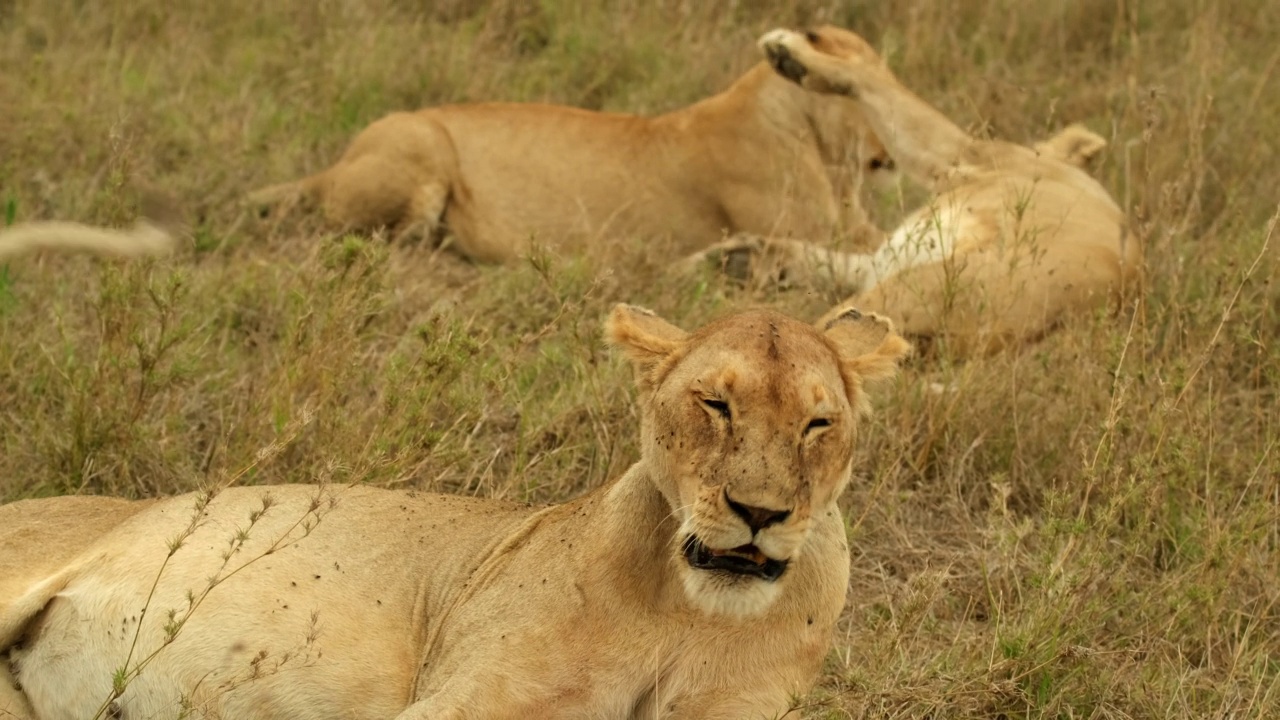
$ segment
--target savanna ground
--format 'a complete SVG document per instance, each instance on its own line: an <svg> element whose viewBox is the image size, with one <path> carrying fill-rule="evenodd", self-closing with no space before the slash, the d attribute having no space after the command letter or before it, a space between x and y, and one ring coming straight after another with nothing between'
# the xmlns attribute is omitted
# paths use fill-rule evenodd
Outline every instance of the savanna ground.
<svg viewBox="0 0 1280 720"><path fill-rule="evenodd" d="M741 290L709 277L701 283L667 278L655 247L629 237L586 259L541 252L515 267L473 267L446 251L334 236L307 225L264 225L237 206L244 191L323 167L364 124L391 110L472 99L540 100L651 114L679 107L720 89L756 59L753 38L770 27L829 20L870 37L909 86L975 132L1028 142L1077 120L1112 140L1094 172L1129 211L1146 244L1147 289L1116 315L1083 318L1028 350L975 362L917 361L877 395L846 506L853 575L847 613L806 717L1266 718L1280 715L1280 452L1277 246L1269 228L1280 186L1280 4L1231 0L1083 0L1079 2L936 0L890 3L751 2L402 1L0 0L0 198L7 221L52 218L125 225L156 195L187 222L186 249L171 260L124 263L41 256L0 268L0 500L78 492L150 496L225 483L346 482L544 501L567 498L619 474L638 453L629 372L602 347L598 326L613 301L640 302L689 327L744 305L767 303L813 318L833 300L816 293ZM911 188L869 199L882 224L892 224L921 193Z"/></svg>

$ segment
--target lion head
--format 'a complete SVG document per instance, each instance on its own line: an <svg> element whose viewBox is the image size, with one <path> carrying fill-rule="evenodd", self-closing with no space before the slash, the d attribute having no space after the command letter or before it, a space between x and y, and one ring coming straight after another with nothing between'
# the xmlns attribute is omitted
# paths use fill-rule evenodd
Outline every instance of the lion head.
<svg viewBox="0 0 1280 720"><path fill-rule="evenodd" d="M849 310L818 328L771 311L754 311L717 321L689 334L642 309L619 305L606 328L609 341L629 355L637 371L642 417L642 457L679 526L670 547L690 603L706 612L744 617L765 611L787 586L790 567L804 554L812 523L830 512L849 479L858 424L867 411L863 382L892 375L908 347L886 319Z"/></svg>
<svg viewBox="0 0 1280 720"><path fill-rule="evenodd" d="M898 179L897 166L884 143L872 127L855 101L844 96L814 93L805 99L808 119L815 132L824 162L832 166L855 169L861 179L881 188L892 186Z"/></svg>

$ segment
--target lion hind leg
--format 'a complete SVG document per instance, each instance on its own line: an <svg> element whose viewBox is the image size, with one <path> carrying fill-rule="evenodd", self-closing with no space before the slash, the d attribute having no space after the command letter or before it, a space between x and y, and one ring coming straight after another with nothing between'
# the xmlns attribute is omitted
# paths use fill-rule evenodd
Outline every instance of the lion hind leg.
<svg viewBox="0 0 1280 720"><path fill-rule="evenodd" d="M450 188L442 182L433 182L420 186L413 194L403 218L393 232L393 240L399 241L410 237L430 241L438 239L443 229L442 221L450 196Z"/></svg>
<svg viewBox="0 0 1280 720"><path fill-rule="evenodd" d="M447 129L428 115L420 113L394 113L371 125L357 137L340 162L327 171L322 192L324 211L328 221L344 229L364 231L386 228L395 236L417 231L434 236L441 227L446 207L459 190L459 174L456 150Z"/></svg>
<svg viewBox="0 0 1280 720"><path fill-rule="evenodd" d="M93 561L85 555L101 537L153 503L153 500L135 501L97 496L63 496L54 498L16 501L0 506L0 656L23 634L28 626L53 599L68 586L80 567Z"/></svg>
<svg viewBox="0 0 1280 720"><path fill-rule="evenodd" d="M37 716L25 696L18 688L15 680L5 664L0 664L0 720L36 720Z"/></svg>
<svg viewBox="0 0 1280 720"><path fill-rule="evenodd" d="M68 569L41 580L28 587L25 592L0 607L0 650L6 650L22 636L28 626L68 584L72 573Z"/></svg>

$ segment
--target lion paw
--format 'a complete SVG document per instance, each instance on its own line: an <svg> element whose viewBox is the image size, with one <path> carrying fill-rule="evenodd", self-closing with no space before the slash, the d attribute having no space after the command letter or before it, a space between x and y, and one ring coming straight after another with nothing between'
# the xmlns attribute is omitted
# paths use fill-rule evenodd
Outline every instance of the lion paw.
<svg viewBox="0 0 1280 720"><path fill-rule="evenodd" d="M756 236L744 236L719 243L706 251L705 262L726 277L740 283L747 283L755 277L755 268L766 246L763 238Z"/></svg>
<svg viewBox="0 0 1280 720"><path fill-rule="evenodd" d="M760 287L769 286L784 289L795 286L798 274L795 270L795 249L788 243L753 235L738 235L712 246L685 261L685 272L696 273L709 270L719 274L737 284Z"/></svg>
<svg viewBox="0 0 1280 720"><path fill-rule="evenodd" d="M790 47L791 43L802 42L802 38L795 32L783 29L776 29L764 34L757 43L765 55L767 60L777 73L787 79L799 84L808 73L808 69L795 56Z"/></svg>

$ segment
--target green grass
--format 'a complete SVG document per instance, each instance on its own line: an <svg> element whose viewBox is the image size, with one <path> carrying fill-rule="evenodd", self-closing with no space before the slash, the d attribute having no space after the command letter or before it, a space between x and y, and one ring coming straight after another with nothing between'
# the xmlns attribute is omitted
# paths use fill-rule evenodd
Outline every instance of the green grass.
<svg viewBox="0 0 1280 720"><path fill-rule="evenodd" d="M1083 121L1112 142L1093 171L1127 209L1146 246L1148 275L1142 298L1117 314L1080 318L1036 346L974 363L916 362L876 399L845 506L853 549L850 603L807 715L817 718L1242 718L1280 715L1280 489L1280 350L1280 267L1272 227L1280 185L1280 4L1203 0L1031 4L1012 0L859 4L835 11L810 0L763 4L444 0L430 5L384 0L361 3L22 0L0 16L0 188L6 222L45 218L126 225L151 195L164 194L191 222L193 251L162 261L103 263L84 258L30 257L0 269L0 499L78 492L149 496L206 486L253 464L241 483L347 481L541 501L562 500L619 474L637 455L630 373L604 350L598 328L612 302L640 302L691 328L736 307L765 302L809 318L827 308L823 297L673 281L643 243L578 259L545 252L510 268L477 267L430 248L325 234L311 225L269 228L244 215L236 201L248 190L323 167L364 123L392 110L466 99L534 100L651 113L682 106L723 87L756 59L753 38L770 27L826 19L852 26L878 44L902 80L966 128L1027 143L1069 122ZM888 226L905 208L892 192L876 199L875 216ZM283 437L289 441L256 466L252 460Z"/></svg>

